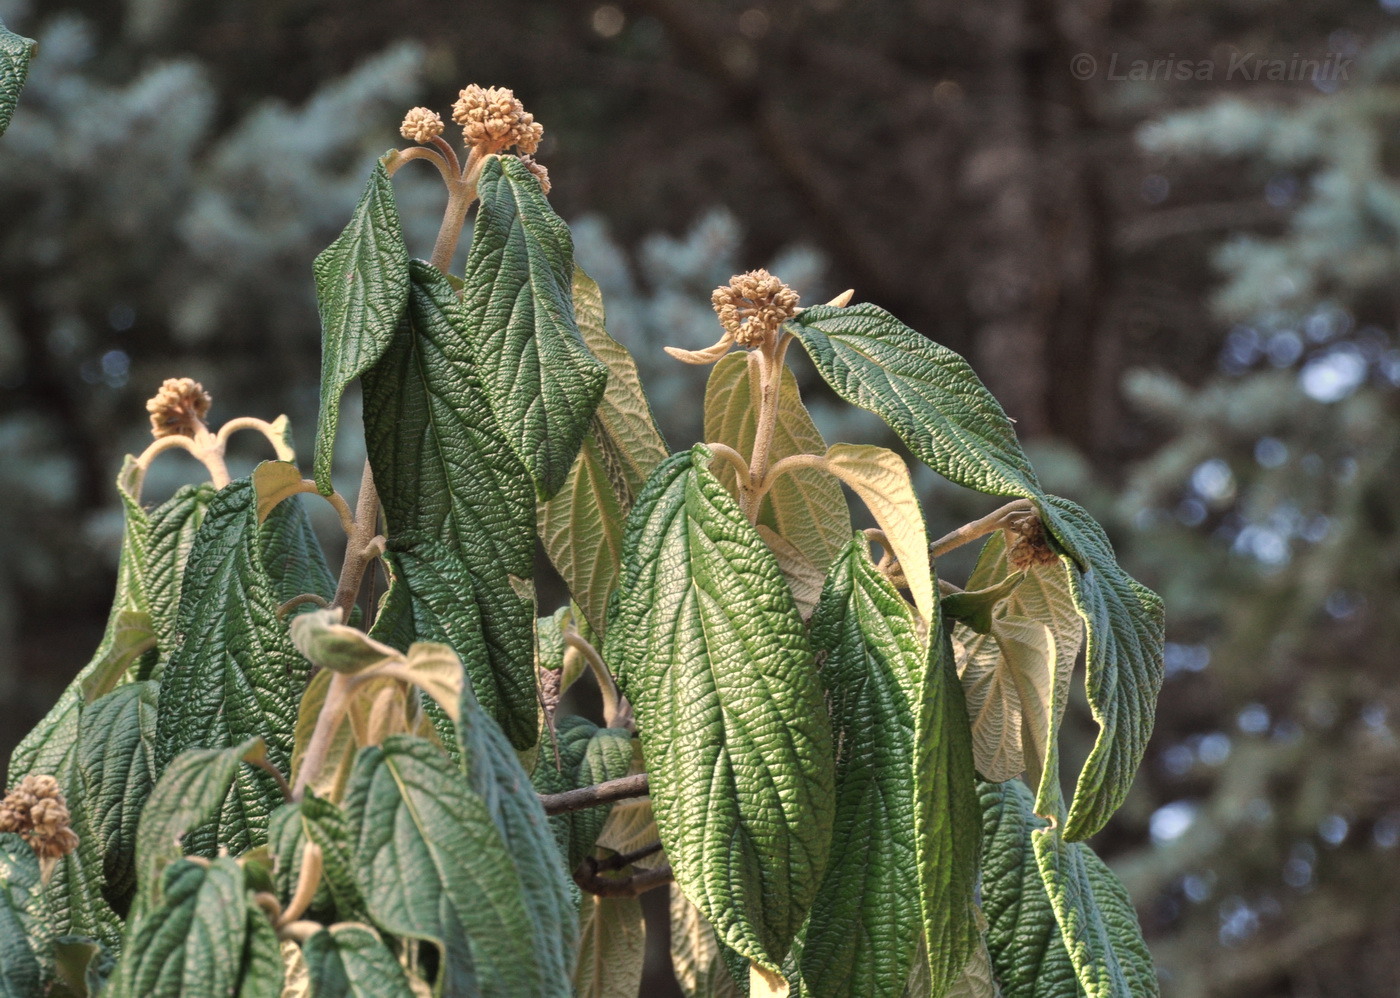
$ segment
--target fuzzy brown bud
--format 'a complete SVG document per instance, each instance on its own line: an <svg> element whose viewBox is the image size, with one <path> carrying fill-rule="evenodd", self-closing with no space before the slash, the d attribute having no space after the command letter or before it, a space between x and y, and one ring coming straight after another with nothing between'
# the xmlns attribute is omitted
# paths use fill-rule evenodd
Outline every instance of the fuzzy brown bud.
<svg viewBox="0 0 1400 998"><path fill-rule="evenodd" d="M539 181L543 193L548 195L552 188L548 170L544 165L538 162L531 156L522 154L518 158Z"/></svg>
<svg viewBox="0 0 1400 998"><path fill-rule="evenodd" d="M774 334L784 321L795 315L799 297L796 292L765 270L760 269L732 277L728 285L717 288L712 295L712 303L722 325L741 346L757 347Z"/></svg>
<svg viewBox="0 0 1400 998"><path fill-rule="evenodd" d="M1049 543L1042 525L1038 517L1032 515L1016 521L1007 529L1007 558L1014 570L1021 571L1036 566L1052 565L1057 562L1058 556Z"/></svg>
<svg viewBox="0 0 1400 998"><path fill-rule="evenodd" d="M401 135L406 139L425 145L444 131L444 124L441 118L436 112L424 107L415 107L408 111L401 126Z"/></svg>
<svg viewBox="0 0 1400 998"><path fill-rule="evenodd" d="M77 846L78 838L71 828L71 817L57 780L47 775L28 775L0 801L0 832L13 832L21 835L43 860L52 860L67 854Z"/></svg>
<svg viewBox="0 0 1400 998"><path fill-rule="evenodd" d="M522 104L508 88L485 88L472 84L460 91L458 100L453 104L453 120L463 128L464 144L477 148L483 153L493 153L514 146L521 154L531 155L536 151L543 134L543 126L534 121L533 115L525 111Z"/></svg>
<svg viewBox="0 0 1400 998"><path fill-rule="evenodd" d="M151 416L151 433L157 439L171 435L195 436L197 430L202 429L212 400L201 384L189 378L166 379L154 397L147 401L147 409Z"/></svg>

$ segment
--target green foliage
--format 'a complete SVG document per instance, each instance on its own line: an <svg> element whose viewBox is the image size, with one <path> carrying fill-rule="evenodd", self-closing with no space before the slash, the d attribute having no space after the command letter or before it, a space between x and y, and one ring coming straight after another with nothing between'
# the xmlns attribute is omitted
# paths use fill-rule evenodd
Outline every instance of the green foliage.
<svg viewBox="0 0 1400 998"><path fill-rule="evenodd" d="M573 265L571 233L551 208L533 162L502 149L493 131L459 163L435 142L381 160L347 229L315 262L323 335L320 425L311 481L300 478L284 420L239 419L212 433L191 405L165 414L183 427L129 460L119 484L128 517L118 587L103 645L11 765L28 780L5 806L56 778L78 846L56 850L26 809L26 839L6 838L0 932L12 992L57 976L81 991L105 950L118 954L110 994L275 996L306 986L316 995L620 996L637 993L646 949L637 894L672 882L673 966L690 995L882 996L1017 993L1124 998L1155 992L1155 978L1124 891L1081 843L1123 802L1150 730L1161 669L1161 602L1118 568L1105 533L1078 505L1044 493L1004 413L963 360L872 305L797 307L762 274L744 275L714 297L727 333L715 347L672 355L713 367L701 406L705 440L669 455L632 357L607 331L598 287ZM956 484L1021 501L932 545L905 458L878 445L824 441L785 360L796 338L840 397L881 415L919 458ZM408 261L391 176L416 159L429 159L448 182L448 207L432 262ZM1088 699L1101 730L1068 809L1060 798L1058 736L1075 658L1086 647ZM367 466L354 513L330 478L341 396L362 380ZM153 459L175 446L203 463L212 479L147 512L139 493ZM339 580L332 577L298 496L326 496L348 535ZM224 444L232 429L259 431L280 459L230 482ZM564 579L572 603L538 620L533 577L537 541ZM966 592L940 577L932 558L990 533ZM586 672L603 697L603 725L564 710L561 698ZM449 273L458 232L479 200L463 278ZM848 488L879 526L854 535Z"/></svg>
<svg viewBox="0 0 1400 998"><path fill-rule="evenodd" d="M37 46L34 41L11 32L0 21L0 135L6 130L12 117L27 75L30 61Z"/></svg>

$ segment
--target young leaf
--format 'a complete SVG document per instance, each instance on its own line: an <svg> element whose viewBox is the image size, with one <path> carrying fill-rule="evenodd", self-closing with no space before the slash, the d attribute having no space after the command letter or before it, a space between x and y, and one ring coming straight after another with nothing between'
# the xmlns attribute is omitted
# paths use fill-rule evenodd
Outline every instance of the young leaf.
<svg viewBox="0 0 1400 998"><path fill-rule="evenodd" d="M314 458L314 477L322 495L332 493L331 470L341 397L350 383L370 369L389 348L408 299L408 259L389 177L382 163L376 166L352 218L339 237L317 257L314 266L322 328L321 404Z"/></svg>
<svg viewBox="0 0 1400 998"><path fill-rule="evenodd" d="M615 586L620 566L622 525L625 516L595 433L589 432L563 486L555 496L539 508L540 536L551 562L567 584L569 592L595 630L604 634L607 600Z"/></svg>
<svg viewBox="0 0 1400 998"><path fill-rule="evenodd" d="M389 561L398 593L391 592L374 631L386 639L396 612L409 638L450 644L462 658L482 703L520 749L533 745L538 735L536 686L533 671L534 601L516 590L528 586L534 567L536 501L522 465L513 456L488 407L468 353L455 290L437 269L417 261L411 265L410 309L387 354L364 378L367 447L389 530ZM482 656L469 652L474 645L482 645Z"/></svg>
<svg viewBox="0 0 1400 998"><path fill-rule="evenodd" d="M670 932L672 965L677 982L686 998L740 998L742 992L734 981L720 953L720 948L712 927L701 913L674 883L670 890Z"/></svg>
<svg viewBox="0 0 1400 998"><path fill-rule="evenodd" d="M249 479L241 479L223 488L212 503L190 553L179 617L183 642L163 672L157 729L157 764L162 768L187 747L217 749L236 745L255 735L265 737L269 762L284 772L288 769L297 707L310 667L291 643L285 623L277 618L278 602L274 580L265 569L260 548L255 492ZM231 795L216 822L196 837L200 849L221 845L238 854L264 840L267 817L282 797L268 773L241 769ZM264 531L296 512L291 504L283 504L268 518Z"/></svg>
<svg viewBox="0 0 1400 998"><path fill-rule="evenodd" d="M414 998L414 992L403 969L376 932L368 926L354 923L340 923L319 931L306 941L303 950L310 982L310 994L318 998Z"/></svg>
<svg viewBox="0 0 1400 998"><path fill-rule="evenodd" d="M648 766L653 810L678 882L725 939L746 958L776 971L803 921L826 865L831 833L833 768L831 733L803 624L776 561L728 492L708 470L712 452L700 445L661 464L627 519L623 570L604 655L636 712Z"/></svg>
<svg viewBox="0 0 1400 998"><path fill-rule="evenodd" d="M758 522L791 544L823 576L848 541L851 530L848 506L839 484L818 468L797 468L777 478L760 507ZM705 393L705 440L733 446L747 461L751 458L756 430L756 401L761 390L756 363L746 351L726 355L712 370ZM770 450L770 466L781 458L800 453L820 455L826 451L826 445L803 404L792 370L784 366L779 388L777 420ZM716 463L715 472L720 481L736 495L736 470L727 462Z"/></svg>
<svg viewBox="0 0 1400 998"><path fill-rule="evenodd" d="M33 909L39 892L40 870L36 854L26 841L15 833L0 833L0 998L30 998L41 991L41 967L32 943L39 942Z"/></svg>
<svg viewBox="0 0 1400 998"><path fill-rule="evenodd" d="M839 858L828 869L808 918L800 964L803 993L814 998L900 998L910 971L920 930L918 880L909 874L915 866L914 769L914 723L910 705L915 679L927 658L911 609L868 557L864 536L856 535L834 564L811 622L812 646L827 654L820 673L839 751L836 772L836 810L831 854Z"/></svg>
<svg viewBox="0 0 1400 998"><path fill-rule="evenodd" d="M550 498L563 484L604 391L608 372L584 345L572 309L572 241L566 225L554 212L534 176L517 157L488 158L476 185L480 202L466 266L463 301L466 324L471 331L471 348L491 410L518 459L528 468L541 500Z"/></svg>
<svg viewBox="0 0 1400 998"><path fill-rule="evenodd" d="M30 39L11 32L0 21L0 136L4 133L9 124L25 81L30 61L37 49L37 43Z"/></svg>
<svg viewBox="0 0 1400 998"><path fill-rule="evenodd" d="M360 887L375 923L390 933L431 941L441 953L440 989L443 994L480 994L488 997L552 993L557 988L545 980L532 943L531 924L515 864L483 800L465 787L445 756L430 743L410 736L397 736L359 753L348 791L345 811L355 837L355 868Z"/></svg>
<svg viewBox="0 0 1400 998"><path fill-rule="evenodd" d="M641 984L646 946L645 925L640 901L636 898L605 898L585 893L581 897L580 945L573 975L574 995L578 998L636 998Z"/></svg>
<svg viewBox="0 0 1400 998"><path fill-rule="evenodd" d="M916 607L924 621L932 621L935 605L933 582L928 553L928 541L922 512L904 461L895 453L883 448L866 445L836 444L826 454L826 468L855 491L870 511L885 534L909 586Z"/></svg>
<svg viewBox="0 0 1400 998"><path fill-rule="evenodd" d="M1013 779L1024 771L1040 777L1048 751L1053 716L1054 676L1065 670L1058 665L1053 633L1043 622L1018 616L1005 616L991 620L989 640L978 637L963 660L962 683L972 724L973 758L979 775L993 783Z"/></svg>

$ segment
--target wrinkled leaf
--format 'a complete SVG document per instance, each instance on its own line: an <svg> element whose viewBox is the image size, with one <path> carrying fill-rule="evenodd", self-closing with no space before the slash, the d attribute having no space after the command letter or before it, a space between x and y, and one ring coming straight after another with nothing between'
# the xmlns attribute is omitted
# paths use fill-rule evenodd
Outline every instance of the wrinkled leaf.
<svg viewBox="0 0 1400 998"><path fill-rule="evenodd" d="M315 998L413 998L414 992L403 969L374 930L363 924L341 923L322 930L306 941L303 950L311 983L311 995Z"/></svg>
<svg viewBox="0 0 1400 998"><path fill-rule="evenodd" d="M31 942L36 932L33 908L40 881L39 862L32 848L15 833L0 833L0 998L30 998L40 992L41 968Z"/></svg>
<svg viewBox="0 0 1400 998"><path fill-rule="evenodd" d="M735 983L720 953L719 943L709 922L674 883L670 889L670 924L671 960L677 982L686 998L740 998L742 992Z"/></svg>
<svg viewBox="0 0 1400 998"><path fill-rule="evenodd" d="M1053 632L1042 622L1018 616L1004 616L991 621L989 638L973 642L963 663L962 682L972 726L973 752L977 772L985 779L996 783L1012 779L1024 771L1041 775L1048 752L1054 718L1053 681L1060 670Z"/></svg>
<svg viewBox="0 0 1400 998"><path fill-rule="evenodd" d="M645 925L640 901L636 898L605 898L585 893L581 900L580 927L580 946L573 974L575 998L636 998L640 988L646 948Z"/></svg>
<svg viewBox="0 0 1400 998"><path fill-rule="evenodd" d="M0 136L4 133L9 124L25 81L30 61L37 51L37 42L10 31L0 21Z"/></svg>

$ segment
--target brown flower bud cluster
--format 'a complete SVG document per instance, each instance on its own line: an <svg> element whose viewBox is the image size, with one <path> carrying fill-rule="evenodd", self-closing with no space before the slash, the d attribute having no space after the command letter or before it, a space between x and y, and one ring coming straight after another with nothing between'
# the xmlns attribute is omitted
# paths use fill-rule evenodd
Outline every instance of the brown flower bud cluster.
<svg viewBox="0 0 1400 998"><path fill-rule="evenodd" d="M798 294L767 271L760 269L732 277L728 285L717 288L712 295L712 303L722 325L738 344L749 348L758 346L774 334L784 321L795 315L799 299Z"/></svg>
<svg viewBox="0 0 1400 998"><path fill-rule="evenodd" d="M1040 520L1037 516L1030 515L1013 522L1006 532L1008 542L1007 559L1014 570L1021 571L1036 566L1052 565L1058 561L1058 555L1050 545Z"/></svg>
<svg viewBox="0 0 1400 998"><path fill-rule="evenodd" d="M0 831L20 834L43 860L53 860L72 852L79 842L71 827L70 814L58 783L54 777L46 775L28 775L0 801Z"/></svg>
<svg viewBox="0 0 1400 998"><path fill-rule="evenodd" d="M408 111L401 126L401 135L406 139L425 145L444 131L444 124L439 114L425 107L415 107Z"/></svg>
<svg viewBox="0 0 1400 998"><path fill-rule="evenodd" d="M152 435L157 439L168 436L179 435L194 437L197 431L204 428L204 422L211 405L211 397L199 382L189 378L166 379L156 395L147 401L147 409L150 414Z"/></svg>
<svg viewBox="0 0 1400 998"><path fill-rule="evenodd" d="M536 152L543 133L543 126L534 121L533 115L525 111L521 102L509 88L485 88L472 84L460 91L459 97L453 106L453 120L462 127L465 145L477 148L482 155L497 152L514 146L521 155L531 155Z"/></svg>

